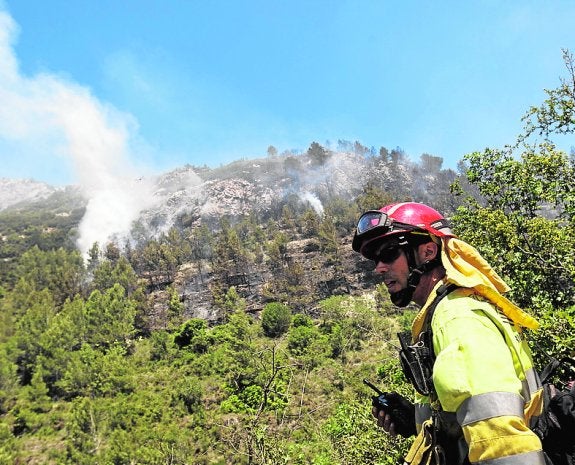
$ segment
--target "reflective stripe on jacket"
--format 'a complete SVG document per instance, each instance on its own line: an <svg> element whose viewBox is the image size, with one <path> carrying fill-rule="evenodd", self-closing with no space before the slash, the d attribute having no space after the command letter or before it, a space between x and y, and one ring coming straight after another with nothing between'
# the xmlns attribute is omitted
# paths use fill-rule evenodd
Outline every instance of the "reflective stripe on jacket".
<svg viewBox="0 0 575 465"><path fill-rule="evenodd" d="M534 370L528 346L512 323L492 304L469 289L460 288L454 291L440 301L435 310L432 321L433 343L436 359L433 371L433 380L441 410L454 413L468 447L468 457L471 464L494 465L544 465L540 440L527 426L524 414L525 405L541 388L537 374ZM423 407L418 409L418 424L424 419ZM421 312L423 313L434 298L435 290Z"/></svg>

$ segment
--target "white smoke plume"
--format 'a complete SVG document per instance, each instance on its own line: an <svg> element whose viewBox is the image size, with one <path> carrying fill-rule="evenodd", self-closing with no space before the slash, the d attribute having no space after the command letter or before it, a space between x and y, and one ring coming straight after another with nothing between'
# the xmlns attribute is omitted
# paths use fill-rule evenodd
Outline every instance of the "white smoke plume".
<svg viewBox="0 0 575 465"><path fill-rule="evenodd" d="M42 157L60 157L62 163L71 167L75 183L80 184L89 200L86 213L79 228L78 248L84 253L97 241L101 246L114 236L126 235L139 212L150 205L149 183L136 181L141 175L131 161L130 141L137 128L133 118L97 100L88 89L54 74L44 73L29 77L23 75L20 71L13 47L18 27L8 13L0 10L0 141L3 146L20 147L23 152L42 152Z"/></svg>
<svg viewBox="0 0 575 465"><path fill-rule="evenodd" d="M323 216L324 210L323 206L319 198L314 194L310 192L306 191L304 192L300 192L298 195L302 201L309 203L314 210L320 217Z"/></svg>

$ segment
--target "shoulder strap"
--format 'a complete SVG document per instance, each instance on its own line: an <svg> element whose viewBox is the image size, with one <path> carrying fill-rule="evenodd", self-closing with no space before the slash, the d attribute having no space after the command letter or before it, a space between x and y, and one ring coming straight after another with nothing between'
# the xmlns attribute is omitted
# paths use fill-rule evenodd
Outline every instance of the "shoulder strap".
<svg viewBox="0 0 575 465"><path fill-rule="evenodd" d="M419 393L425 396L435 397L432 379L433 369L435 358L432 342L431 320L434 312L441 299L458 287L454 285L442 285L437 290L437 294L428 308L427 308L423 324L423 329L419 336L419 341L412 341L412 336L411 331L397 333L401 347L399 352L402 369L406 377L412 384Z"/></svg>
<svg viewBox="0 0 575 465"><path fill-rule="evenodd" d="M443 298L453 291L460 287L452 283L451 283L449 284L444 284L437 289L435 298L429 306L426 313L422 328L422 333L421 333L424 343L429 349L431 360L431 366L435 361L435 354L433 348L433 340L432 327L431 325L433 316L437 306Z"/></svg>
<svg viewBox="0 0 575 465"><path fill-rule="evenodd" d="M455 290L459 288L456 284L451 283L447 284L443 284L437 289L435 298L429 306L426 313L425 319L423 325L423 331L430 329L431 325L432 318L436 308L442 299L450 293Z"/></svg>

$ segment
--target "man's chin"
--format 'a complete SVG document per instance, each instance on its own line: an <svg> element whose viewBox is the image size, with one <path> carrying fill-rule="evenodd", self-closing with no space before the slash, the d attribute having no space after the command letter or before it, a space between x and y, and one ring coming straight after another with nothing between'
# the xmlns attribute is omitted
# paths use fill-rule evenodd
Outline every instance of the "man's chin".
<svg viewBox="0 0 575 465"><path fill-rule="evenodd" d="M396 292L390 292L390 298L393 304L399 307L405 307L411 302L412 294L414 293L410 290L406 288Z"/></svg>

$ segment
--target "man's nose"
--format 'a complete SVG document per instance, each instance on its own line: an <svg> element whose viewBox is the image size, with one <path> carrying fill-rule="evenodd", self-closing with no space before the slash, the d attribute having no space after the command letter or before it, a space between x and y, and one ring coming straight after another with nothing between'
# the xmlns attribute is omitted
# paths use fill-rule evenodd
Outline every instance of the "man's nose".
<svg viewBox="0 0 575 465"><path fill-rule="evenodd" d="M388 271L390 267L390 265L385 263L382 261L377 261L376 263L375 272L381 274L382 274Z"/></svg>

